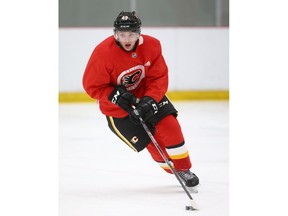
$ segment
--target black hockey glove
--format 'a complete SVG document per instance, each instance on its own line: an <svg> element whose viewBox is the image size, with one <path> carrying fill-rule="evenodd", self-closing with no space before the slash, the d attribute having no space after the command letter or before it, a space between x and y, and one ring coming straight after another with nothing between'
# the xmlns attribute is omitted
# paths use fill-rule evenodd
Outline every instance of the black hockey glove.
<svg viewBox="0 0 288 216"><path fill-rule="evenodd" d="M139 99L136 97L130 92L126 90L125 86L121 85L117 85L119 86L116 86L108 98L111 102L117 105L123 109L128 112L130 109L131 111L131 105L132 105L136 106L139 102Z"/></svg>
<svg viewBox="0 0 288 216"><path fill-rule="evenodd" d="M140 101L140 102L136 107L137 110L139 114L145 122L155 115L158 111L158 104L153 98L148 96L144 96ZM134 124L139 125L141 124L139 119L135 113L133 109L129 111L129 115L130 119Z"/></svg>

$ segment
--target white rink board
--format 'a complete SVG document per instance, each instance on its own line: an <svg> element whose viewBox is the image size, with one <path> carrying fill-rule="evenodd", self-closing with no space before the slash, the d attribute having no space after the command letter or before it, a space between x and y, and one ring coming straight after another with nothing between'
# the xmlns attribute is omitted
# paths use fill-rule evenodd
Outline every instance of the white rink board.
<svg viewBox="0 0 288 216"><path fill-rule="evenodd" d="M142 27L142 33L153 36L160 40L162 46L163 54L169 69L169 91L180 90L229 90L229 28L148 28ZM59 92L84 92L82 85L82 76L89 58L96 45L109 36L113 34L112 28L59 28Z"/></svg>

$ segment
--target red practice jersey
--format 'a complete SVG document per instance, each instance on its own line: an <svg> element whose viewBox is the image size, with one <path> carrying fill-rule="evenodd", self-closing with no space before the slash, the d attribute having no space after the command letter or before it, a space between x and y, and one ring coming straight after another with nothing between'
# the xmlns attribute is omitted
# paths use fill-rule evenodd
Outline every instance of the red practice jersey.
<svg viewBox="0 0 288 216"><path fill-rule="evenodd" d="M101 112L105 115L121 118L127 116L127 112L122 109L108 100L108 97L116 85L124 85L128 91L132 92L136 97L141 98L144 96L149 96L158 102L161 100L167 91L168 85L168 69L162 54L162 49L159 40L147 35L141 35L139 38L138 44L135 51L125 51L118 46L113 36L108 37L95 48L89 60L84 73L83 80L83 86L88 95L93 98L98 100Z"/></svg>

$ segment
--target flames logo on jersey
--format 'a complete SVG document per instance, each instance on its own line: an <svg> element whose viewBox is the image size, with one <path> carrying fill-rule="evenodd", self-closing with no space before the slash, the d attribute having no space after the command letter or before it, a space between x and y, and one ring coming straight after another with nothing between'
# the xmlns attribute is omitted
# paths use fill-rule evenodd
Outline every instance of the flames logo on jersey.
<svg viewBox="0 0 288 216"><path fill-rule="evenodd" d="M143 65L138 65L122 72L118 77L117 80L117 84L119 85L123 85L125 86L127 90L133 90L139 85L141 81L145 76L145 69Z"/></svg>
<svg viewBox="0 0 288 216"><path fill-rule="evenodd" d="M127 86L132 85L139 80L141 72L140 70L136 71L135 73L124 76L122 79L123 82L122 82L124 86L129 87Z"/></svg>

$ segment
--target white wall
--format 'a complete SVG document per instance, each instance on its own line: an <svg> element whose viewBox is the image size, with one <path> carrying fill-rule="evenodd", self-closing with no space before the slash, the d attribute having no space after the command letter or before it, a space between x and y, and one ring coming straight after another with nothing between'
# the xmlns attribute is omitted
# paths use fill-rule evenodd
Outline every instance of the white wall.
<svg viewBox="0 0 288 216"><path fill-rule="evenodd" d="M142 33L151 35L157 38L161 41L164 56L169 69L169 90L229 90L229 32L228 28L182 28L142 28ZM82 87L82 76L89 58L96 45L113 33L112 28L60 28L59 33L59 92L80 92L84 91Z"/></svg>

